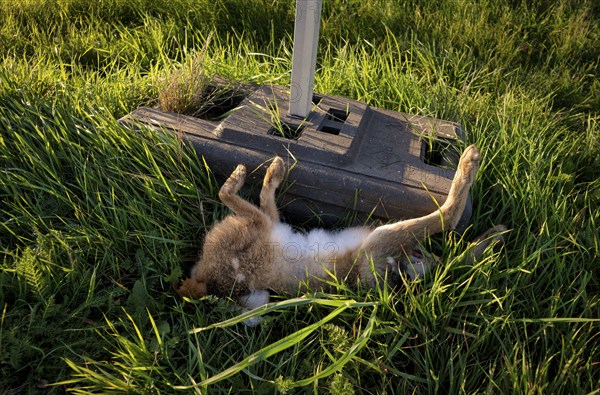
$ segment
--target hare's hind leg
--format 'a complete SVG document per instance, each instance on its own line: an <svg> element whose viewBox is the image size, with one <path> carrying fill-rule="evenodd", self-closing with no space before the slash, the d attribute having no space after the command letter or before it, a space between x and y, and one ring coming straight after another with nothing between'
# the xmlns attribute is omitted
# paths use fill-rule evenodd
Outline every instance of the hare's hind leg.
<svg viewBox="0 0 600 395"><path fill-rule="evenodd" d="M455 229L461 218L467 203L470 188L474 181L480 165L481 156L479 151L475 145L468 146L461 156L459 162L448 196L445 202L442 206L442 211L448 224L450 229ZM443 230L443 224L440 225L439 231Z"/></svg>
<svg viewBox="0 0 600 395"><path fill-rule="evenodd" d="M267 170L263 181L263 185L260 194L260 209L275 222L279 221L279 214L276 206L275 197L275 192L284 177L285 171L285 165L282 159L277 155Z"/></svg>
<svg viewBox="0 0 600 395"><path fill-rule="evenodd" d="M397 248L407 242L422 240L425 236L443 231L445 229L454 229L458 223L466 205L468 198L469 189L473 182L479 167L480 155L478 149L472 144L462 153L447 199L439 209L425 216L381 226L375 229L368 237L363 246L368 250L377 250L386 245L392 248Z"/></svg>
<svg viewBox="0 0 600 395"><path fill-rule="evenodd" d="M244 216L260 215L262 214L257 207L241 198L237 193L240 190L244 183L246 174L246 170L245 166L240 164L225 182L222 186L219 192L219 197L222 202L237 215Z"/></svg>
<svg viewBox="0 0 600 395"><path fill-rule="evenodd" d="M480 157L479 150L472 144L462 153L447 199L439 210L423 217L398 222L378 227L369 235L363 244L362 249L366 255L372 257L376 265L381 265L375 268L378 273L383 273L386 266L385 258L411 253L404 248L410 248L429 234L439 233L445 229L454 229L460 220L468 199L469 189L473 182L479 167ZM368 279L373 277L367 273L363 270L362 275Z"/></svg>

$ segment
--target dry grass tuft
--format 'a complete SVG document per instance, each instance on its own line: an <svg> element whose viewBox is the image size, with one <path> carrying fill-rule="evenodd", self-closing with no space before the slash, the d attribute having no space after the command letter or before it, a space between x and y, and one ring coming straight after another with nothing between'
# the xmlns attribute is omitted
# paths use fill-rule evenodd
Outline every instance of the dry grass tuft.
<svg viewBox="0 0 600 395"><path fill-rule="evenodd" d="M220 78L207 75L205 68L205 62L207 49L211 41L210 34L204 45L188 63L170 73L158 84L158 105L161 110L212 120L221 118L225 116L238 105L245 96L243 92L247 87Z"/></svg>
<svg viewBox="0 0 600 395"><path fill-rule="evenodd" d="M195 116L201 111L205 101L205 95L211 79L205 72L205 55L212 39L210 34L203 47L197 52L196 56L192 57L190 62L183 64L182 67L171 72L159 83L158 90L158 105L161 110Z"/></svg>

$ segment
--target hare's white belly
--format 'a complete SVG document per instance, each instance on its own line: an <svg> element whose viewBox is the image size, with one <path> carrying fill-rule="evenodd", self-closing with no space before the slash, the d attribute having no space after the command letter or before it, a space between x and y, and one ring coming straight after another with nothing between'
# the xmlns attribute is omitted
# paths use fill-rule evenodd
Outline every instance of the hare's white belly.
<svg viewBox="0 0 600 395"><path fill-rule="evenodd" d="M306 233L296 231L286 224L278 223L273 226L271 233L271 250L273 254L273 264L284 273L297 280L307 279L307 272L312 277L325 278L327 274L325 269L331 270L331 266L335 261L336 257L358 249L371 231L367 228L358 227L345 229L340 231L330 231L322 229L315 229Z"/></svg>

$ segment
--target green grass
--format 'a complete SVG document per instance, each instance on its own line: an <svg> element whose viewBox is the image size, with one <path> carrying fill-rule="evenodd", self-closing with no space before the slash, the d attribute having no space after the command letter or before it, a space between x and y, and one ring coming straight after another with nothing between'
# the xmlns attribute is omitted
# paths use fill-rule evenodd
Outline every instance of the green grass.
<svg viewBox="0 0 600 395"><path fill-rule="evenodd" d="M431 239L431 247L441 253L443 263L426 280L408 284L400 291L351 289L340 283L336 295L306 294L287 301L282 299L253 314L266 316L258 328L243 327L226 300L211 298L186 304L171 291L171 281L182 277L193 262L206 229L226 213L216 198L218 187L207 165L176 138L120 127L116 120L141 105L156 105L164 78L191 63L202 50L204 72L246 82L289 84L294 11L291 1L117 0L0 0L0 388L3 393L73 392L154 393L324 392L329 393L598 393L600 378L600 239L600 80L600 9L594 1L464 2L325 0L316 78L317 92L351 97L375 106L456 121L465 127L467 142L479 145L484 159L473 193L473 223L464 240L453 235ZM468 238L500 222L511 229L504 249L489 253L470 268L463 263Z"/></svg>

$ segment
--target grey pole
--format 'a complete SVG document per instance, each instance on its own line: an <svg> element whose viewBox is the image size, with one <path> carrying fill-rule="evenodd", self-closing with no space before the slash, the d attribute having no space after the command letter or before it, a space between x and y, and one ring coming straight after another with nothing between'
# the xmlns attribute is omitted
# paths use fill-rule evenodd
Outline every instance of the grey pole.
<svg viewBox="0 0 600 395"><path fill-rule="evenodd" d="M291 80L291 89L289 107L289 115L302 118L306 118L310 111L312 106L312 100L316 62L316 58L320 25L320 19L322 4L322 0L296 0L296 9L293 50L293 58Z"/></svg>

